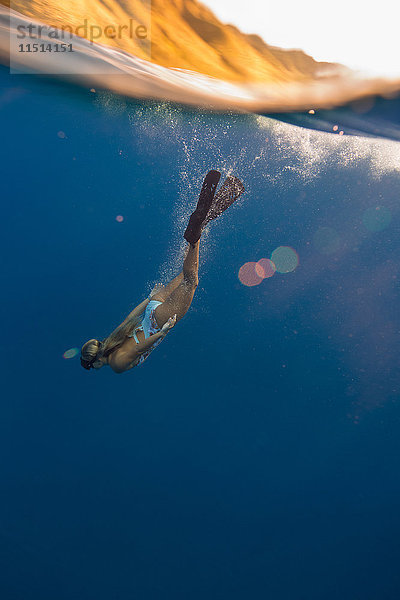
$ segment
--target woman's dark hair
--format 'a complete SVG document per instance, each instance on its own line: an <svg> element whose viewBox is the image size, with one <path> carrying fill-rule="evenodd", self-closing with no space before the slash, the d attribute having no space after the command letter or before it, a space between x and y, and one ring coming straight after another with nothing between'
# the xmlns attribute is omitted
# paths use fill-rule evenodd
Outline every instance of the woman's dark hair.
<svg viewBox="0 0 400 600"><path fill-rule="evenodd" d="M91 339L82 346L81 353L81 359L80 357L81 366L87 370L94 368L93 364L96 360L101 350L102 345L99 341L95 339Z"/></svg>

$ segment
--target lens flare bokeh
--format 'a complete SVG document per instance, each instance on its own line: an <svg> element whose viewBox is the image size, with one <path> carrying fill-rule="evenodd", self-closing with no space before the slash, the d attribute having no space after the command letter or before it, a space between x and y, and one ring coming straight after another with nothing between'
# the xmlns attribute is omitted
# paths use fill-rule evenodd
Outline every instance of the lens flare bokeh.
<svg viewBox="0 0 400 600"><path fill-rule="evenodd" d="M282 273L286 273L293 272L297 267L299 263L299 258L297 252L293 248L286 246L280 246L274 250L271 255L271 259L275 266L277 272Z"/></svg>
<svg viewBox="0 0 400 600"><path fill-rule="evenodd" d="M267 258L261 258L257 263L257 264L262 270L262 274L263 278L268 278L272 277L275 273L276 271L276 267L273 261Z"/></svg>
<svg viewBox="0 0 400 600"><path fill-rule="evenodd" d="M65 359L71 359L77 356L79 352L79 349L75 347L67 350L64 352L63 357Z"/></svg>
<svg viewBox="0 0 400 600"><path fill-rule="evenodd" d="M239 270L238 277L242 284L246 286L250 287L258 285L263 281L264 277L264 269L256 262L247 262L241 266Z"/></svg>

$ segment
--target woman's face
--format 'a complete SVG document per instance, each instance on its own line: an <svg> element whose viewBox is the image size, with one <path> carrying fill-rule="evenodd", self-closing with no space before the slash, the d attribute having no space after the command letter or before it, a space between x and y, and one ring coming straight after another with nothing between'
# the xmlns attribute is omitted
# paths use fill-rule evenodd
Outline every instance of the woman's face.
<svg viewBox="0 0 400 600"><path fill-rule="evenodd" d="M93 368L95 369L99 369L105 365L106 363L105 359L97 359L97 360L93 362Z"/></svg>

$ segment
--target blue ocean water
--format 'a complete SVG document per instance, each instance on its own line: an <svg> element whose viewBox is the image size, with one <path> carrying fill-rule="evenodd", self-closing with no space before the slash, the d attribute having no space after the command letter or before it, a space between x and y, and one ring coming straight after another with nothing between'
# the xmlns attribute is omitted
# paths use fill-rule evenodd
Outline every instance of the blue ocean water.
<svg viewBox="0 0 400 600"><path fill-rule="evenodd" d="M210 114L161 103L132 102L105 92L84 90L37 78L10 76L1 68L0 114L2 131L4 340L2 354L0 542L1 554L0 594L6 600L111 600L272 598L276 600L393 600L399 597L400 482L398 476L400 410L399 211L400 150L397 143L312 132L256 115ZM64 360L63 353L93 337L104 338L149 291L156 281L166 281L178 272L183 256L182 234L205 173L211 168L239 175L247 188L242 200L211 227L203 242L200 284L190 311L143 366L119 376L106 369L87 373L76 358ZM300 258L296 271L276 275L253 287L242 286L237 273L244 263L270 257L278 246L291 246Z"/></svg>

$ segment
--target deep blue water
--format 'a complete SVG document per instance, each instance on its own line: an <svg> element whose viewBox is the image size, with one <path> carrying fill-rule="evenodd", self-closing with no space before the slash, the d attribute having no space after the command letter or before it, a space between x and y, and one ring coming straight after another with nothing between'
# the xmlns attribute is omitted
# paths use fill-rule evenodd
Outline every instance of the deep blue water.
<svg viewBox="0 0 400 600"><path fill-rule="evenodd" d="M183 600L269 598L276 600L396 600L400 594L400 483L399 479L400 429L399 145L311 132L248 115L212 115L154 103L142 104L40 80L11 77L2 68L0 97L3 217L2 246L4 319L2 353L0 536L0 596L6 600ZM63 360L63 353L93 337L103 338L148 292L154 282L175 275L181 262L183 229L207 169L233 170L247 185L243 201L217 222L203 242L200 284L190 311L143 366L123 375L82 370L78 358ZM294 247L301 261L294 273L278 274L254 287L244 287L237 278L240 265L266 257L279 245ZM379 232L364 226L376 206L392 218Z"/></svg>

